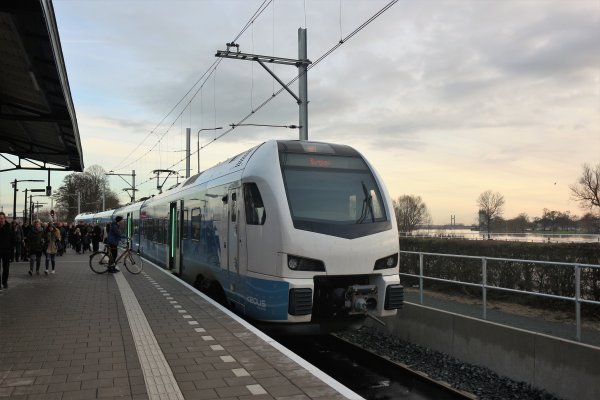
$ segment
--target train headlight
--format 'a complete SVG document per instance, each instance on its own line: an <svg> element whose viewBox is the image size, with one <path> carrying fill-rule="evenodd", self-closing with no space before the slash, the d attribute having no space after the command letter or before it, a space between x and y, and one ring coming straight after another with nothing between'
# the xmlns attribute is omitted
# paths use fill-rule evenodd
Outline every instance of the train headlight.
<svg viewBox="0 0 600 400"><path fill-rule="evenodd" d="M374 269L376 270L394 268L397 266L398 262L398 253L394 254L380 259L378 259L375 263Z"/></svg>
<svg viewBox="0 0 600 400"><path fill-rule="evenodd" d="M320 271L324 272L325 270L324 264L322 261L311 259L290 255L288 255L288 268L295 271Z"/></svg>

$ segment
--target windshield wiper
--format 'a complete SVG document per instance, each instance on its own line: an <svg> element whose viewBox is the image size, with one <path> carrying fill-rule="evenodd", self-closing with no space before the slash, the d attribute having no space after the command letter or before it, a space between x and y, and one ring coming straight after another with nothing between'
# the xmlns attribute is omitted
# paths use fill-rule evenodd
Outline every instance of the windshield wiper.
<svg viewBox="0 0 600 400"><path fill-rule="evenodd" d="M370 210L372 222L375 222L373 209L372 202L372 197L363 181L361 181L363 192L365 197L364 198L362 208L361 215L356 222L358 224L363 224L368 212Z"/></svg>

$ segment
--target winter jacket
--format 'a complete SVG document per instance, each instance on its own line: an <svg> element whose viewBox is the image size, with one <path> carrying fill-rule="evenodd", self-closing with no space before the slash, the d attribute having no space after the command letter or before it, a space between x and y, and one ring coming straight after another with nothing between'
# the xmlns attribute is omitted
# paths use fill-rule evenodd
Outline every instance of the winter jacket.
<svg viewBox="0 0 600 400"><path fill-rule="evenodd" d="M44 231L41 227L38 229L32 227L27 237L27 248L30 253L35 253L43 251L45 239L44 235Z"/></svg>
<svg viewBox="0 0 600 400"><path fill-rule="evenodd" d="M14 231L15 238L15 242L21 242L23 239L23 231L21 226L15 226Z"/></svg>
<svg viewBox="0 0 600 400"><path fill-rule="evenodd" d="M110 226L109 230L108 231L108 244L113 246L117 246L119 243L122 237L120 232L120 228L117 222L113 222Z"/></svg>
<svg viewBox="0 0 600 400"><path fill-rule="evenodd" d="M14 233L12 227L9 223L5 223L0 229L0 254L11 253L14 249Z"/></svg>
<svg viewBox="0 0 600 400"><path fill-rule="evenodd" d="M57 242L61 240L60 231L57 229L53 229L55 230L45 232L46 246L47 244L46 252L49 254L55 254L59 251L58 250Z"/></svg>

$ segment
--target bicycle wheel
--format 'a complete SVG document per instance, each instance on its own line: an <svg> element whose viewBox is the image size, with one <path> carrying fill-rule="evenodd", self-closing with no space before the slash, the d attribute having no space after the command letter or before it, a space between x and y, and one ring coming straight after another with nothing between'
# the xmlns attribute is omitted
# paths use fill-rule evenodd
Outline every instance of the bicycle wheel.
<svg viewBox="0 0 600 400"><path fill-rule="evenodd" d="M101 252L96 252L90 256L89 264L92 271L98 274L102 274L108 272L109 261L109 257L107 253Z"/></svg>
<svg viewBox="0 0 600 400"><path fill-rule="evenodd" d="M123 258L123 262L126 268L130 273L134 274L138 274L142 271L143 267L143 263L141 257L136 253L130 250L127 255Z"/></svg>

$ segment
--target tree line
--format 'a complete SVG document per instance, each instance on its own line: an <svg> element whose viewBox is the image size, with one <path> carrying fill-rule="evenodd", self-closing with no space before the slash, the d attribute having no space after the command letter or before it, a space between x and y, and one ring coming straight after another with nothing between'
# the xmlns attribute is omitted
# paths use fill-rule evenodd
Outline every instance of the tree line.
<svg viewBox="0 0 600 400"><path fill-rule="evenodd" d="M501 193L487 190L480 194L476 202L478 209L478 227L480 231L495 232L523 232L531 230L550 231L576 231L586 233L600 233L600 163L595 166L584 164L582 174L576 183L570 186L571 197L579 203L582 209L588 211L581 217L573 215L568 211L550 210L544 207L541 217L530 218L527 214L523 213L512 219L503 219L505 200ZM420 196L412 195L403 195L393 201L399 231L408 233L431 223L431 216L425 203Z"/></svg>
<svg viewBox="0 0 600 400"><path fill-rule="evenodd" d="M103 196L104 198L104 209L113 209L121 206L117 194L111 190L106 175L104 168L98 165L89 166L83 173L73 173L66 176L63 180L63 185L58 188L53 196L56 206L56 211L59 220L68 221L73 221L78 212L96 212L103 211Z"/></svg>

